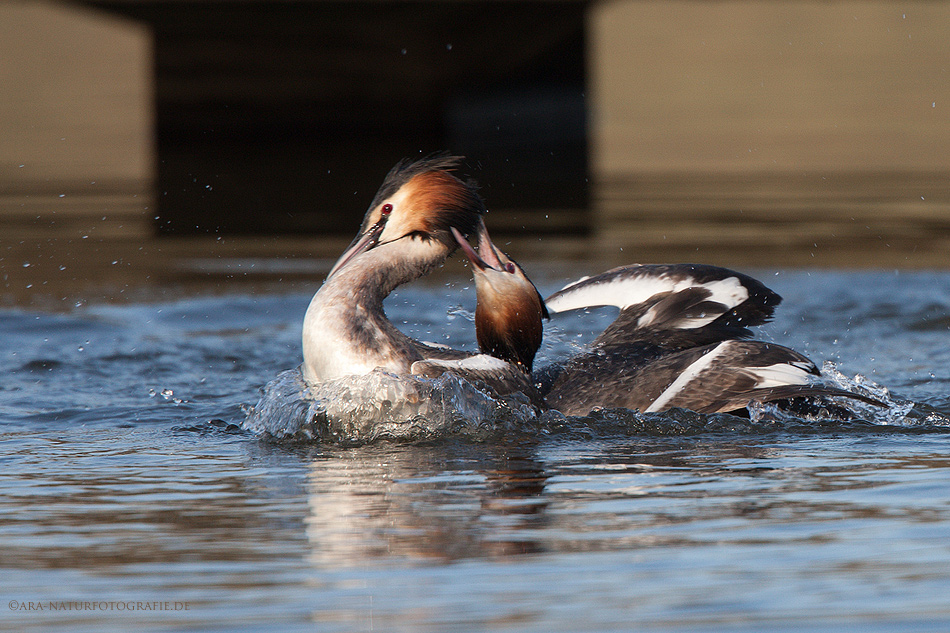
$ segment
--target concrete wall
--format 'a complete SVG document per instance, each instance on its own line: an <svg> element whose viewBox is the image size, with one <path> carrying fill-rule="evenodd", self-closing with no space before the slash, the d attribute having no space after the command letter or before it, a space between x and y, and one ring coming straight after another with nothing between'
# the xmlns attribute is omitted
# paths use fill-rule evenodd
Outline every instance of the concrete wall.
<svg viewBox="0 0 950 633"><path fill-rule="evenodd" d="M950 169L950 4L941 2L869 0L771 2L754 0L644 2L636 0L605 0L590 7L592 164L595 174L608 177L629 172L662 171L912 170Z"/></svg>
<svg viewBox="0 0 950 633"><path fill-rule="evenodd" d="M35 234L148 234L157 211L151 201L155 164L155 105L165 137L161 189L164 207L189 213L184 224L234 227L235 199L247 200L247 217L276 208L306 231L322 227L303 212L340 196L350 208L354 190L376 186L366 174L383 172L399 156L423 149L465 145L463 132L482 142L486 135L469 120L442 119L444 111L484 113L491 100L460 101L459 84L479 98L545 77L545 94L556 95L558 86L577 91L586 61L588 90L581 100L589 110L589 164L563 158L583 153L582 131L566 153L519 138L502 125L486 126L513 143L486 156L485 164L506 166L522 148L525 164L553 178L532 181L522 173L476 173L494 210L523 200L544 204L538 226L552 226L547 207L559 208L560 226L578 230L592 223L599 250L649 245L725 243L742 235L769 251L795 234L806 251L824 238L837 247L843 234L862 249L902 230L901 245L918 250L925 238L944 248L950 228L950 4L917 0L606 0L535 7L518 3L344 3L98 2L98 9L62 3L0 1L0 211L5 227L15 225ZM392 109L417 115L387 142L366 121ZM397 109L345 97L348 77L367 90L405 97ZM512 125L527 117L539 129L564 128L542 110L505 105ZM426 41L431 54L399 55L406 32L392 27L397 19L413 27L412 42ZM363 126L319 125L325 113L346 117ZM325 86L339 86L344 98L319 100ZM584 180L589 165L592 214L586 214ZM247 100L222 98L221 87L239 88ZM554 165L571 173L553 172L537 157L542 148ZM511 37L528 20L534 39ZM409 64L410 74L392 73L394 58ZM330 133L340 134L350 160L344 160ZM351 62L359 57L372 73L356 74ZM515 213L511 226L537 228ZM516 202L505 202L502 193L518 189ZM260 172L265 183L235 176ZM500 14L509 15L507 31L496 24ZM478 51L502 53L504 64ZM277 174L287 179L284 190L274 184ZM334 226L338 204L327 204ZM578 34L586 10L587 35ZM151 72L158 67L158 97ZM207 81L216 72L228 81Z"/></svg>
<svg viewBox="0 0 950 633"><path fill-rule="evenodd" d="M48 234L64 231L106 234L141 233L149 230L146 214L153 178L153 117L151 40L148 29L131 21L86 8L60 3L32 2L0 2L0 211L6 223Z"/></svg>
<svg viewBox="0 0 950 633"><path fill-rule="evenodd" d="M948 265L950 253L950 4L940 2L871 0L813 1L658 1L608 0L592 4L589 22L590 62L589 120L594 238L601 252L634 254L640 261L698 260L722 263L767 262L777 265Z"/></svg>

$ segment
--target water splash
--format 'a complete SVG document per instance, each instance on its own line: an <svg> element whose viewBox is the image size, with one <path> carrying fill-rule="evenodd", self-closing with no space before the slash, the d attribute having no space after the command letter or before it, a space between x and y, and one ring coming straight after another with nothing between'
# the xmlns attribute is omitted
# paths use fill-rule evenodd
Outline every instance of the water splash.
<svg viewBox="0 0 950 633"><path fill-rule="evenodd" d="M176 404L184 404L186 401L180 398L174 397L174 390L167 388L157 391L153 388L148 389L148 396L153 399L157 396L161 396L162 400Z"/></svg>
<svg viewBox="0 0 950 633"><path fill-rule="evenodd" d="M278 440L303 441L324 441L344 445L360 445L383 439L405 441L421 441L455 436L481 440L532 424L538 417L538 412L522 394L496 398L468 381L447 373L434 380L413 376L399 376L379 369L364 376L348 377L326 382L312 389L304 382L299 368L284 372L265 386L259 402L250 409L243 425L246 430Z"/></svg>
<svg viewBox="0 0 950 633"><path fill-rule="evenodd" d="M772 430L770 423L760 423L727 414L706 415L682 409L646 414L625 409L596 407L587 416L567 416L555 410L539 411L521 394L497 398L470 382L448 373L434 380L413 376L401 376L378 370L364 376L342 378L311 388L304 381L298 368L282 373L264 387L262 396L256 405L247 409L243 429L269 439L285 442L319 442L347 446L363 445L382 440L417 442L453 438L479 442L494 441L537 440L547 436L568 439L588 439L613 436L677 436L727 432L752 433Z"/></svg>
<svg viewBox="0 0 950 633"><path fill-rule="evenodd" d="M887 426L912 429L950 428L950 418L932 408L896 397L885 387L859 375L849 379L832 362L826 362L821 375L827 384L883 401L884 407L842 398L810 403L803 409L790 410L771 403L750 403L746 415L704 414L682 409L646 414L631 410L596 407L586 416L567 416L555 410L538 411L521 393L500 398L473 383L447 372L435 380L414 376L400 376L379 369L364 376L342 378L311 388L303 379L299 368L282 373L264 387L259 403L247 409L243 429L277 441L322 442L346 446L367 444L380 440L419 442L450 438L482 441L518 438L539 439L543 437L590 438L613 436L683 436L709 434L756 434L808 429L818 430L859 431Z"/></svg>
<svg viewBox="0 0 950 633"><path fill-rule="evenodd" d="M749 408L750 417L755 421L814 422L855 423L859 421L875 426L887 426L917 429L950 427L950 417L924 404L918 403L896 396L887 388L858 373L852 378L842 373L833 361L826 361L821 368L822 381L830 386L873 398L884 404L880 406L860 401L841 398L822 402L816 401L813 411L807 414L797 411L793 413L772 404L750 403Z"/></svg>
<svg viewBox="0 0 950 633"><path fill-rule="evenodd" d="M902 425L913 424L913 419L909 417L915 406L914 402L902 399L892 395L888 388L875 382L860 374L856 374L854 378L850 378L841 372L833 361L825 361L822 367L822 376L824 380L833 386L855 393L871 397L883 403L884 408L859 401L848 402L848 409L857 417L879 425Z"/></svg>

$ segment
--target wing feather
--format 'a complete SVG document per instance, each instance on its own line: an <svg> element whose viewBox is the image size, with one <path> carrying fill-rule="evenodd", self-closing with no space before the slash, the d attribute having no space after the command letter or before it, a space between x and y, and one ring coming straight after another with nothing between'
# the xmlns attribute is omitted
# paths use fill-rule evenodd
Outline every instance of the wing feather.
<svg viewBox="0 0 950 633"><path fill-rule="evenodd" d="M551 312L560 312L598 306L615 306L621 309L617 319L595 340L595 346L629 345L643 341L660 341L665 349L683 349L730 339L752 336L748 328L769 321L781 300L780 296L753 278L725 268L695 264L676 264L672 265L636 265L620 267L575 282L548 297L545 303Z"/></svg>

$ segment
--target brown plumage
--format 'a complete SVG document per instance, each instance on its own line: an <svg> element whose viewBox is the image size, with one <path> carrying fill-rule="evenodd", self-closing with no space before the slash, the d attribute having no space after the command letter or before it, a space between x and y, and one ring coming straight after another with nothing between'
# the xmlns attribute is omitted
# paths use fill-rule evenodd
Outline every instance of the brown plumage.
<svg viewBox="0 0 950 633"><path fill-rule="evenodd" d="M381 220L383 207L387 204L400 208L400 215L388 218L389 229L401 228L401 237L415 237L423 239L438 239L454 250L456 245L450 232L452 226L465 235L472 235L479 223L479 215L485 212L485 206L473 182L461 180L452 173L457 169L462 157L440 154L415 161L402 160L388 173L369 207L360 231L361 235Z"/></svg>
<svg viewBox="0 0 950 633"><path fill-rule="evenodd" d="M818 368L808 358L786 347L759 341L741 340L752 335L748 328L767 321L782 298L754 279L726 269L701 265L624 266L571 284L546 301L554 311L614 304L621 309L619 317L594 341L591 350L533 373L531 382L539 387L545 405L569 415L585 415L594 407L620 407L655 413L674 407L688 408L703 413L730 412L744 409L751 401L768 402L794 400L809 397L842 396L880 405L876 400L822 384ZM530 370L542 336L542 319L548 317L547 305L523 271L492 244L484 226L480 224L478 254L456 232L455 236L472 264L477 291L476 332L481 350Z"/></svg>
<svg viewBox="0 0 950 633"><path fill-rule="evenodd" d="M334 265L320 290L314 295L304 320L303 334L304 376L308 381L319 382L347 375L364 374L381 367L398 373L409 373L413 362L430 356L430 349L402 334L387 318L383 309L383 300L398 286L424 275L443 262L458 247L451 230L472 233L479 224L484 206L474 186L461 180L448 171L456 167L460 159L452 156L436 156L412 162L403 160L389 172L366 213L359 233Z"/></svg>
<svg viewBox="0 0 950 633"><path fill-rule="evenodd" d="M544 302L536 288L518 264L509 258L492 244L484 225L480 223L476 230L480 239L477 253L459 233L453 231L458 242L471 264L478 298L475 317L477 340L482 351L517 365L529 374L532 370L534 357L541 343L543 335L542 318L549 318Z"/></svg>
<svg viewBox="0 0 950 633"><path fill-rule="evenodd" d="M359 233L340 257L309 305L303 327L303 377L311 384L380 370L435 378L447 371L482 385L498 395L519 392L529 395L536 404L541 402L526 372L516 365L490 356L428 345L405 335L388 320L383 307L383 301L395 287L426 274L459 247L454 235L472 234L481 223L480 215L486 210L474 186L449 172L459 163L458 157L438 156L413 162L403 161L390 171L366 213Z"/></svg>
<svg viewBox="0 0 950 633"><path fill-rule="evenodd" d="M533 359L542 341L543 329L541 322L536 316L544 309L539 295L535 294L526 298L528 305L502 300L499 310L488 309L484 302L478 304L475 315L476 325L476 335L481 351L517 364L530 373L533 367Z"/></svg>

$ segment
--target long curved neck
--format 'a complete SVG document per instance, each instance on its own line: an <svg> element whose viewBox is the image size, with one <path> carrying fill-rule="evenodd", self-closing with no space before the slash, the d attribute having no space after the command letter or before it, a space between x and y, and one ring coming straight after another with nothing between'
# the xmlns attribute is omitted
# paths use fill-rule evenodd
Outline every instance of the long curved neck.
<svg viewBox="0 0 950 633"><path fill-rule="evenodd" d="M397 373L408 373L412 362L421 358L412 340L397 329L384 314L383 301L397 286L423 276L445 260L450 250L439 242L408 239L401 243L393 243L367 251L328 278L312 299L304 320L303 337L304 377L308 382L316 383L348 375L362 375L381 367Z"/></svg>

